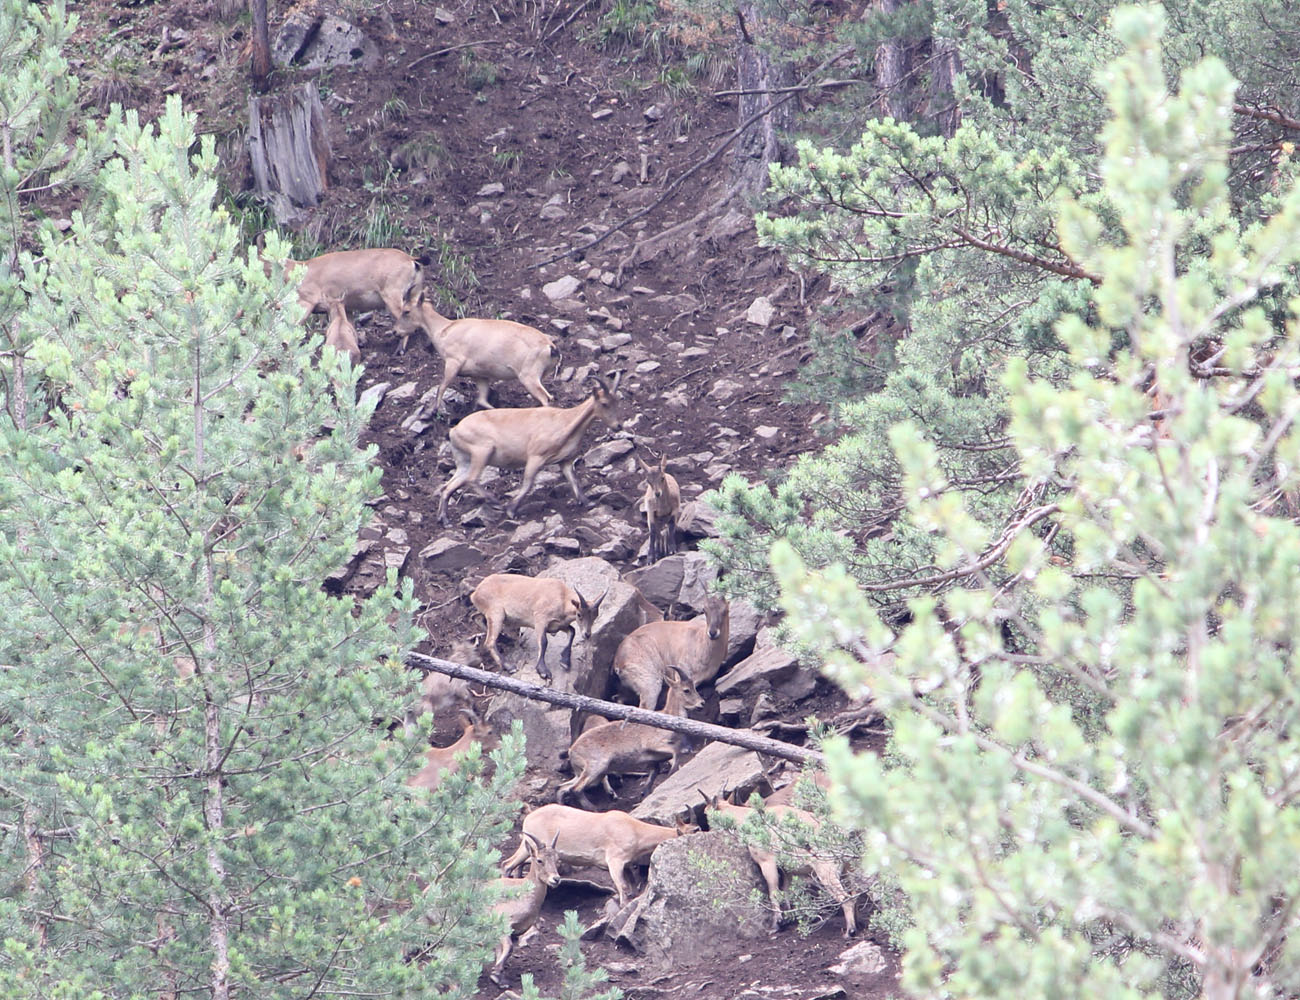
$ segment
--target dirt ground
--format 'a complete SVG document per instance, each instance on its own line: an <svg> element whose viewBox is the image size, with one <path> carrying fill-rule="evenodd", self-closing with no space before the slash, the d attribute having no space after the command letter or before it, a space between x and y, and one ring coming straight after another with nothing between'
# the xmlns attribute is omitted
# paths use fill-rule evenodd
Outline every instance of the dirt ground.
<svg viewBox="0 0 1300 1000"><path fill-rule="evenodd" d="M809 354L810 316L828 292L789 273L772 252L758 246L748 212L717 213L690 224L727 186L728 153L681 181L725 141L736 125L735 97L712 97L708 83L674 91L657 83L660 66L593 45L599 6L394 1L341 10L378 44L378 61L371 67L277 72L275 87L313 78L323 95L333 153L330 190L302 227L311 252L362 245L386 218L413 254L448 252L428 283L440 293L455 291L463 314L504 317L537 326L557 338L563 359L560 378L546 381L560 406L582 399L581 372L623 370L622 427L588 432L590 445L624 435L650 463L665 452L688 500L717 485L728 471L759 481L823 442L816 432L825 410L782 402L784 385ZM377 446L385 493L375 508L406 533L411 554L404 571L414 578L430 640L422 651L446 654L452 641L474 633L464 582L495 571L534 572L555 555L587 555L598 539L576 538L579 550L522 555L509 542L518 524L558 513L567 522L583 511L558 473L545 473L512 522L496 510L460 523L474 505L465 493L453 500L450 530L436 523L437 494L450 472L446 428L471 410L472 384L458 383L443 415L417 434L401 426L420 396L439 382L442 366L428 344L415 339L401 355L386 315L358 325L368 333L361 387L414 385L413 396L379 406L366 441ZM248 27L239 0L114 4L84 3L81 41L93 55L78 68L92 97L159 110L165 92L178 92L219 140L233 194L250 183L241 143L247 115ZM741 997L883 997L896 994L896 957L884 972L855 981L826 971L845 947L835 920L803 939L791 927L769 941L747 944L734 963L650 974L634 954L604 939L583 945L589 964L604 966L628 996L728 1000ZM510 984L532 971L545 995L558 993L554 928L568 908L594 921L605 897L566 884L547 900L541 939L517 951L507 971ZM641 476L630 455L603 469L577 468L590 497L638 526ZM466 540L485 554L481 565L438 573L421 567L418 554L431 540ZM813 704L800 705L793 723L811 708L842 708L842 697L822 681ZM534 405L519 385L498 384L496 405ZM578 280L577 291L554 303L542 287L568 275ZM637 243L686 222L651 253ZM519 481L509 472L488 488L502 496ZM282 4L271 4L272 36L286 15ZM761 295L772 307L764 321L750 308ZM633 569L637 555L630 551L616 566ZM483 977L481 997L500 993Z"/></svg>

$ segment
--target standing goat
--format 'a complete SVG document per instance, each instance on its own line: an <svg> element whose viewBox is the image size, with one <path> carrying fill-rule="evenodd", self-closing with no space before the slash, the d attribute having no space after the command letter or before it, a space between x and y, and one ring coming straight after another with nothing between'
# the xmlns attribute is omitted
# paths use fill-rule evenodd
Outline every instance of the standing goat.
<svg viewBox="0 0 1300 1000"><path fill-rule="evenodd" d="M420 695L417 701L406 708L403 719L403 728L408 734L412 731L422 715L436 716L445 711L456 709L467 715L474 715L475 694L468 681L435 671L428 671L420 682ZM445 657L454 662L470 666L479 666L482 662L482 651L476 639L457 640Z"/></svg>
<svg viewBox="0 0 1300 1000"><path fill-rule="evenodd" d="M680 491L676 479L665 471L666 454L661 457L657 470L644 462L638 454L637 461L648 477L641 505L646 515L648 535L648 562L653 563L677 551L677 522L680 505Z"/></svg>
<svg viewBox="0 0 1300 1000"><path fill-rule="evenodd" d="M495 733L491 726L466 714L461 738L446 748L432 747L425 752L426 762L421 769L409 778L406 783L410 787L434 791L447 775L455 774L459 769L463 754L470 749L471 742L479 742L485 745L494 739Z"/></svg>
<svg viewBox="0 0 1300 1000"><path fill-rule="evenodd" d="M496 645L503 626L530 626L537 632L539 646L536 672L548 682L552 676L545 663L549 633L567 629L571 636L560 658L564 669L571 670L571 653L579 634L588 639L605 594L590 604L576 591L559 579L529 577L511 574L490 574L470 594L471 603L483 614L487 628L483 651L502 669L506 669Z"/></svg>
<svg viewBox="0 0 1300 1000"><path fill-rule="evenodd" d="M746 845L751 856L759 868L766 886L773 913L770 930L774 935L779 929L782 914L778 896L780 889L780 873L782 868L791 875L812 876L835 900L841 907L845 922L845 937L852 937L856 932L855 899L845 890L840 877L840 863L832 859L817 856L809 850L799 850L801 860L780 865L777 852L757 847ZM793 817L799 822L790 826L804 825L814 832L821 828L821 821L810 812L786 805L767 806L763 811L774 816L785 828L787 818ZM723 796L715 796L711 799L701 791L709 810L731 817L739 827L758 811L750 807L734 805Z"/></svg>
<svg viewBox="0 0 1300 1000"><path fill-rule="evenodd" d="M586 808L592 807L584 791L597 783L608 774L625 774L652 769L650 782L646 789L647 794L655 782L656 774L653 769L660 761L669 760L669 772L676 768L678 755L689 747L688 740L683 734L650 726L619 721L605 723L586 730L574 740L567 753L576 776L558 788L557 801L561 803L569 792L575 793ZM688 710L700 707L703 702L689 677L669 666L665 673L668 691L663 712L683 718Z"/></svg>
<svg viewBox="0 0 1300 1000"><path fill-rule="evenodd" d="M727 650L730 633L729 604L724 598L711 595L706 598L704 616L688 622L650 622L636 629L621 642L614 656L613 670L637 696L639 707L652 710L656 708L666 672L672 666L678 668L696 686L716 678Z"/></svg>
<svg viewBox="0 0 1300 1000"><path fill-rule="evenodd" d="M541 841L551 840L561 863L577 867L604 867L609 873L616 888L620 908L627 900L630 889L626 869L630 864L644 864L658 845L681 835L698 831L697 827L679 819L675 827L663 827L637 820L625 812L613 810L602 813L594 813L560 804L546 804L529 813L523 821L523 838L514 854L502 864L507 874L528 859L530 844L529 837Z"/></svg>
<svg viewBox="0 0 1300 1000"><path fill-rule="evenodd" d="M396 330L402 338L399 353L404 353L409 335L419 328L425 331L433 348L444 359L444 373L431 409L436 412L446 387L458 376L470 377L477 385L477 404L482 408L491 408L488 398L489 384L495 380L517 378L527 391L543 406L550 406L552 396L541 384L542 375L557 364L558 355L553 338L531 326L504 320L469 318L453 320L439 314L422 292L397 323Z"/></svg>
<svg viewBox="0 0 1300 1000"><path fill-rule="evenodd" d="M330 296L325 301L329 319L325 334L325 344L350 358L352 365L355 366L360 363L361 353L359 348L357 330L349 319L342 298Z"/></svg>
<svg viewBox="0 0 1300 1000"><path fill-rule="evenodd" d="M299 303L305 310L304 319L314 311L326 311L328 298L340 298L353 313L366 309L387 308L395 321L400 319L412 298L422 287L423 269L431 261L426 257L416 259L400 250L380 248L330 252L304 261L286 260L286 273L291 275L302 269L303 273L298 290Z"/></svg>
<svg viewBox="0 0 1300 1000"><path fill-rule="evenodd" d="M468 482L479 496L492 501L477 481L488 464L500 468L524 468L521 486L506 508L507 516L513 517L522 499L531 489L537 473L547 464L558 463L578 502L585 504L587 499L576 479L573 466L580 454L583 436L588 425L596 418L611 424L617 417L617 388L623 372L617 371L609 382L598 382L587 399L573 407L506 408L478 411L467 416L450 430L449 439L457 470L441 492L438 514L441 523L448 526L447 506L450 496Z"/></svg>
<svg viewBox="0 0 1300 1000"><path fill-rule="evenodd" d="M500 940L490 978L496 986L502 986L501 973L517 939L533 927L539 917L548 889L559 886L558 861L554 837L549 845L529 833L524 833L524 839L528 851L529 869L525 878L500 877L496 881L497 886L514 896L494 905L493 910L506 916L508 923L507 932Z"/></svg>

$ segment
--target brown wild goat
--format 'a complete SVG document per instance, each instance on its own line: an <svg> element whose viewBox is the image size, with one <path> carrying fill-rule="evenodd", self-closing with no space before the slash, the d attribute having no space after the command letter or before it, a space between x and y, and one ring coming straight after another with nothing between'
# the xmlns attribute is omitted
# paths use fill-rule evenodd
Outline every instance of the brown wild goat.
<svg viewBox="0 0 1300 1000"><path fill-rule="evenodd" d="M576 867L602 867L608 871L616 887L620 908L627 900L630 888L625 869L632 864L645 864L656 847L667 840L699 830L692 824L679 818L674 827L664 827L640 821L625 812L616 810L594 813L560 804L545 804L527 814L523 822L523 838L514 854L503 863L503 871L510 873L527 859L529 852L529 836L542 841L551 840L561 863Z"/></svg>
<svg viewBox="0 0 1300 1000"><path fill-rule="evenodd" d="M470 377L477 385L477 404L483 408L491 408L488 393L490 382L515 377L542 406L549 406L552 398L541 382L542 375L557 364L558 356L553 338L530 326L506 320L467 318L452 320L438 313L425 294L421 293L395 326L402 339L399 353L403 352L411 332L423 328L433 348L444 359L444 372L431 409L436 412L446 387L458 376Z"/></svg>
<svg viewBox="0 0 1300 1000"><path fill-rule="evenodd" d="M412 298L422 287L423 269L429 262L428 257L417 259L397 249L376 248L331 252L304 261L286 260L285 266L288 276L303 273L298 288L299 303L305 310L304 319L314 311L325 311L328 298L341 298L352 314L369 309L386 308L395 320L400 319Z"/></svg>
<svg viewBox="0 0 1300 1000"><path fill-rule="evenodd" d="M459 770L462 756L470 747L471 743L480 742L486 749L489 742L493 742L496 734L491 726L472 717L467 712L461 737L447 748L432 747L425 751L426 763L405 782L410 787L434 791L447 775L454 774Z"/></svg>
<svg viewBox="0 0 1300 1000"><path fill-rule="evenodd" d="M840 863L830 858L819 857L808 850L800 850L797 856L803 859L783 866L778 863L778 853L761 848L747 845L748 852L759 868L765 883L773 912L770 930L774 935L779 929L782 915L778 897L780 889L780 873L783 867L787 873L806 877L811 876L839 903L845 920L845 937L852 937L856 932L855 899L845 890L840 877ZM745 806L733 805L723 795L710 798L701 791L708 809L731 817L739 827L758 810ZM814 832L822 826L820 820L810 812L786 805L771 805L763 810L782 821L791 816ZM783 856L792 852L782 850Z"/></svg>
<svg viewBox="0 0 1300 1000"><path fill-rule="evenodd" d="M539 917L548 889L560 885L554 837L549 845L530 834L524 833L524 840L528 847L529 870L525 878L500 877L496 881L497 886L514 895L494 905L493 910L506 916L508 923L507 932L500 940L490 978L495 985L502 986L501 973L518 939L534 926Z"/></svg>
<svg viewBox="0 0 1300 1000"><path fill-rule="evenodd" d="M729 605L724 598L711 594L705 600L705 615L688 622L650 622L638 628L623 639L615 654L613 670L637 696L639 707L653 710L657 705L666 669L671 665L676 667L697 686L715 678L726 655L730 632Z"/></svg>
<svg viewBox="0 0 1300 1000"><path fill-rule="evenodd" d="M441 524L448 525L447 506L449 498L467 482L481 498L495 503L477 482L487 466L523 469L522 485L506 507L506 515L513 518L522 499L531 489L537 473L547 464L558 463L578 502L585 504L587 499L576 479L573 466L582 453L582 439L587 426L596 419L612 424L617 416L617 389L622 372L614 372L611 380L598 382L587 399L575 406L566 408L541 407L482 410L470 414L449 430L449 439L457 470L441 492L438 517Z"/></svg>
<svg viewBox="0 0 1300 1000"><path fill-rule="evenodd" d="M560 657L565 670L571 669L572 650L580 631L584 639L589 637L605 594L589 605L581 594L560 580L551 578L535 578L512 574L490 574L470 594L471 603L483 614L487 628L483 651L502 669L506 669L496 645L503 626L530 626L537 632L539 647L535 671L547 682L552 676L545 662L549 633L568 629L570 639Z"/></svg>
<svg viewBox="0 0 1300 1000"><path fill-rule="evenodd" d="M562 802L568 793L574 792L587 809L592 806L584 791L600 782L605 775L635 773L651 769L651 780L645 791L649 792L656 780L655 765L668 759L670 772L675 768L679 754L689 748L689 740L683 734L650 726L617 721L595 726L579 735L570 746L568 756L576 776L558 788L557 802ZM701 706L703 702L690 679L670 666L665 673L668 692L663 712L685 718L687 711Z"/></svg>
<svg viewBox="0 0 1300 1000"><path fill-rule="evenodd" d="M658 470L645 463L638 454L637 461L649 478L641 504L646 516L648 536L648 562L653 563L677 551L677 522L680 506L680 491L676 479L665 471L666 454L661 457Z"/></svg>

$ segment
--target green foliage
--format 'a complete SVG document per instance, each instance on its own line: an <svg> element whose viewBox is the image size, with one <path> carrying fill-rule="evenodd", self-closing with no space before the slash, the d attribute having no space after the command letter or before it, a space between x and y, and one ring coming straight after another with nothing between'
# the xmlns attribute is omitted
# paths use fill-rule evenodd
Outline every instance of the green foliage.
<svg viewBox="0 0 1300 1000"><path fill-rule="evenodd" d="M21 258L25 306L16 318L28 335L34 420L0 422L0 664L0 815L1 920L0 993L6 997L143 996L161 992L277 997L354 995L359 982L374 996L470 995L500 927L481 896L496 859L490 839L503 828L523 746L519 732L504 740L489 781L477 753L433 795L413 794L403 781L421 759L418 742L389 736L385 724L411 696L414 681L402 658L415 640L413 596L393 578L366 600L332 597L319 582L348 556L380 479L373 452L356 446L369 412L354 402L357 373L298 326L280 271L239 250L236 227L217 199L216 154L173 98L155 128L129 114L111 119L102 132L114 149L67 238L45 231L40 259ZM272 238L267 255L282 257L286 246Z"/></svg>
<svg viewBox="0 0 1300 1000"><path fill-rule="evenodd" d="M557 929L562 939L558 959L564 971L564 979L558 1000L621 1000L623 992L615 986L599 992L593 992L608 980L608 972L603 969L588 969L581 947L581 937L585 930L580 922L576 911L570 910L565 912L564 923ZM522 1000L543 1000L534 983L532 974L525 972L522 976Z"/></svg>
<svg viewBox="0 0 1300 1000"><path fill-rule="evenodd" d="M1160 8L1116 10L1113 35L1123 52L1097 79L1113 118L1101 133L1100 190L1062 197L1056 226L1061 254L1098 278L1085 308L1064 312L1050 329L1068 364L1039 368L1031 357L1011 358L996 390L1004 397L1006 446L1025 483L1051 483L1001 532L975 502L945 489L940 450L912 425L890 435L906 507L904 530L928 536L934 568L962 580L963 588L909 601L907 627L893 629L845 569L809 572L792 544L777 544L771 556L791 621L802 642L822 648L829 671L856 695L870 695L888 716L892 737L889 757L854 756L842 740L827 745L836 815L864 833L867 869L897 880L911 915L901 987L911 996L1191 997L1292 996L1300 987L1294 855L1300 832L1294 739L1300 695L1294 670L1300 530L1285 505L1297 486L1300 343L1293 284L1300 259L1300 185L1284 173L1267 216L1237 210L1229 152L1236 86L1222 60L1208 59L1183 71L1179 93L1167 92Z"/></svg>

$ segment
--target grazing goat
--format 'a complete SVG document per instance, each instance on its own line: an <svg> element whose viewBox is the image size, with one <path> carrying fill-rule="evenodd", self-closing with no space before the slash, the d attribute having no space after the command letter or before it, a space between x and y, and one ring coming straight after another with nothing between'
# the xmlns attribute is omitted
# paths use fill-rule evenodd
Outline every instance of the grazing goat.
<svg viewBox="0 0 1300 1000"><path fill-rule="evenodd" d="M299 304L305 309L304 319L314 311L326 311L329 298L340 298L353 313L366 309L387 308L395 321L401 318L411 300L422 288L423 268L431 262L427 257L416 259L397 249L362 249L327 253L304 261L289 260L285 262L286 273L291 275L301 268L304 273L298 289Z"/></svg>
<svg viewBox="0 0 1300 1000"><path fill-rule="evenodd" d="M806 877L811 875L840 904L845 922L845 937L852 937L857 930L854 898L845 890L840 877L840 862L818 856L800 849L803 860L784 865L786 873ZM770 931L774 934L779 930L782 913L778 900L781 867L777 852L746 845L751 857L759 867L766 886L773 913ZM735 805L727 801L724 795L710 798L701 790L708 810L730 816L739 827L758 811L750 807ZM771 805L762 810L783 823L787 817L792 817L815 832L821 825L820 820L810 812L786 805Z"/></svg>
<svg viewBox="0 0 1300 1000"><path fill-rule="evenodd" d="M480 742L486 746L496 735L491 726L467 714L461 737L456 742L445 748L431 747L425 753L426 763L405 782L410 787L434 791L447 775L454 774L459 770L462 754L468 751L472 742Z"/></svg>
<svg viewBox="0 0 1300 1000"><path fill-rule="evenodd" d="M493 501L477 482L485 467L491 465L501 468L524 468L521 486L506 508L506 516L513 517L522 499L531 489L537 473L547 464L558 463L578 502L585 504L587 499L576 479L573 466L580 454L583 435L588 425L596 418L611 424L617 416L617 390L621 375L619 370L609 382L598 382L588 398L576 406L567 408L542 407L493 409L473 412L450 429L449 438L457 469L441 492L438 515L441 524L450 526L446 508L450 496L468 482L479 497Z"/></svg>
<svg viewBox="0 0 1300 1000"><path fill-rule="evenodd" d="M570 746L568 755L576 776L558 788L557 802L562 802L569 792L575 793L586 808L592 808L584 790L598 783L608 774L625 774L652 769L650 782L646 789L647 794L655 782L655 764L668 759L670 772L675 768L679 754L690 747L684 734L649 726L618 721L595 726L579 735ZM701 706L703 702L689 677L670 666L664 673L669 688L664 709L665 714L685 717L687 711Z"/></svg>
<svg viewBox="0 0 1300 1000"><path fill-rule="evenodd" d="M413 728L420 716L427 714L434 716L452 709L459 709L463 714L474 715L474 693L468 681L430 670L424 676L420 685L420 696L417 702L407 707L404 714L403 727L408 734ZM457 640L445 659L470 666L479 666L482 661L482 651L474 640Z"/></svg>
<svg viewBox="0 0 1300 1000"><path fill-rule="evenodd" d="M424 329L433 348L444 359L444 372L431 409L436 412L447 386L458 376L470 377L476 384L478 406L491 409L488 397L489 384L496 380L516 378L541 405L550 406L552 397L541 383L542 375L557 364L558 354L552 337L530 326L506 320L467 318L452 320L439 314L423 292L397 323L396 330L402 337L399 353L403 353L410 334L417 329Z"/></svg>
<svg viewBox="0 0 1300 1000"><path fill-rule="evenodd" d="M360 363L361 354L358 344L357 330L348 318L342 298L328 297L326 303L329 321L325 334L325 344L350 358L352 365L355 366Z"/></svg>
<svg viewBox="0 0 1300 1000"><path fill-rule="evenodd" d="M646 516L648 536L648 562L653 563L677 551L677 522L680 505L680 491L676 479L665 471L666 454L661 457L658 469L649 466L637 455L637 461L649 478L641 504Z"/></svg>
<svg viewBox="0 0 1300 1000"><path fill-rule="evenodd" d="M492 907L495 912L504 914L508 921L508 930L497 945L496 958L490 976L491 982L502 987L501 973L517 939L531 929L537 921L548 890L559 885L558 861L554 837L549 845L529 833L524 833L524 840L528 848L529 870L525 878L500 877L495 881L499 888L513 894L513 898L506 899Z"/></svg>
<svg viewBox="0 0 1300 1000"><path fill-rule="evenodd" d="M636 695L640 708L653 709L657 706L665 672L669 665L675 666L697 686L715 678L727 651L730 632L729 604L724 598L711 595L706 598L704 616L688 622L650 622L636 629L621 642L614 656L613 670Z"/></svg>
<svg viewBox="0 0 1300 1000"><path fill-rule="evenodd" d="M506 669L496 645L503 626L530 626L537 632L539 646L536 672L547 682L552 676L545 662L549 633L568 629L570 639L560 657L565 670L571 669L572 650L580 631L584 639L589 637L605 594L590 604L577 591L558 579L529 577L511 574L490 574L470 594L471 603L483 614L488 629L483 649L501 669Z"/></svg>
<svg viewBox="0 0 1300 1000"><path fill-rule="evenodd" d="M523 838L514 854L503 863L503 870L510 873L528 858L531 837L543 841L550 839L561 863L577 867L602 867L608 871L616 888L620 907L626 903L630 888L626 870L630 864L647 864L650 855L659 844L687 833L696 832L699 828L679 818L674 827L664 827L640 821L625 812L613 810L602 813L594 813L560 804L546 804L529 813L523 821Z"/></svg>

